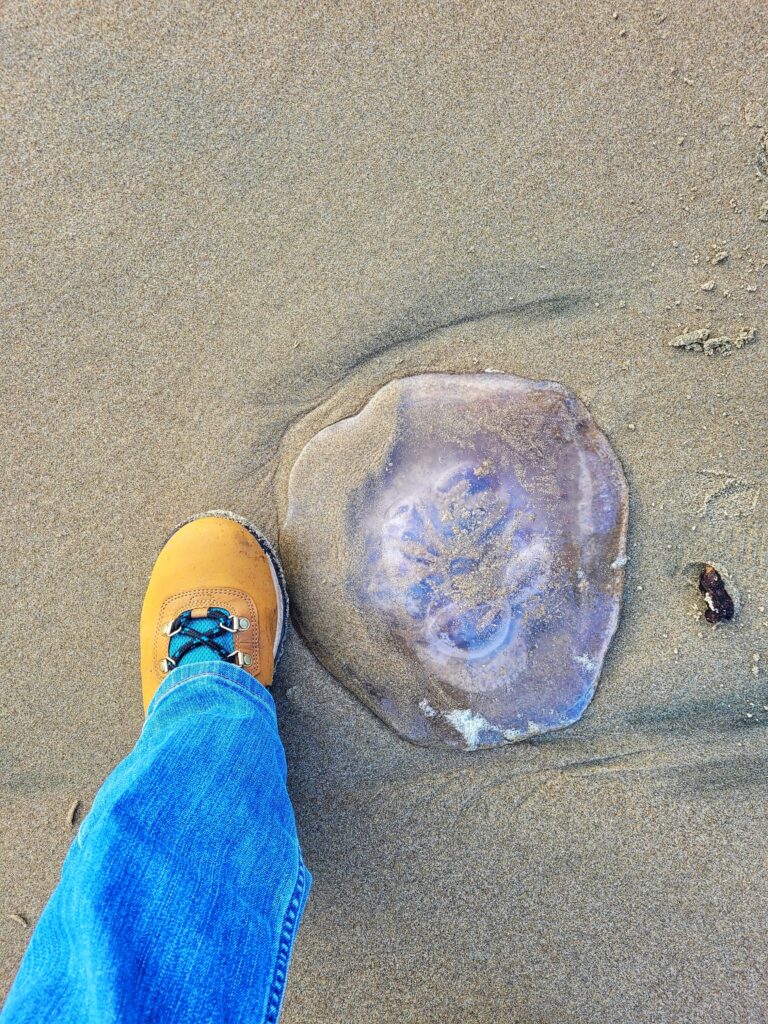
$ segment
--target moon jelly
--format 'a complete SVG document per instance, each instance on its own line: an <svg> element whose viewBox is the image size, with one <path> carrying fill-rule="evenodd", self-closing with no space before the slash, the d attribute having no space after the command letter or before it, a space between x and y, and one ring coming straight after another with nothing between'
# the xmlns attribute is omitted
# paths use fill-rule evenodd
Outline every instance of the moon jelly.
<svg viewBox="0 0 768 1024"><path fill-rule="evenodd" d="M287 515L281 533L281 548L292 589L295 621L313 651L333 674L400 735L416 743L454 746L470 750L519 740L575 723L594 695L605 653L617 625L626 557L627 487L619 462L583 404L561 385L500 374L428 374L391 381L356 415L324 428L303 449L290 473Z"/></svg>

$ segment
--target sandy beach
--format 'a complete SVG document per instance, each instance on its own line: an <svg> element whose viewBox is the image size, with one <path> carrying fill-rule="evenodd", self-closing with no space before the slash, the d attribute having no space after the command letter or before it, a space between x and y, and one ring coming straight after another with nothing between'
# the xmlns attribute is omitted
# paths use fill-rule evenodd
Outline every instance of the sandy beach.
<svg viewBox="0 0 768 1024"><path fill-rule="evenodd" d="M142 725L137 623L147 577L158 550L176 523L205 508L233 508L280 543L292 464L318 430L356 412L391 379L424 372L501 372L562 383L584 401L621 461L630 489L628 565L621 619L593 702L577 726L521 744L475 754L417 748L398 738L327 673L294 629L274 685L299 833L315 883L296 947L282 1020L287 1024L444 1024L505 1021L511 1024L758 1024L767 1018L768 708L768 403L768 35L759 5L711 0L669 4L344 4L266 5L11 3L2 12L4 123L3 474L2 788L0 990L7 991L76 829L105 776L131 748ZM736 602L733 622L706 623L695 574L707 562L719 568ZM689 330L748 343L705 352L669 344Z"/></svg>

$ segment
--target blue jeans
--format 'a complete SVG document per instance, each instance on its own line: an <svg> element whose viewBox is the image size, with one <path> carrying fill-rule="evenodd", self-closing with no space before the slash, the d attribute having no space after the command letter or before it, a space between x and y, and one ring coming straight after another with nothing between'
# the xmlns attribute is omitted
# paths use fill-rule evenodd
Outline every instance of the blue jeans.
<svg viewBox="0 0 768 1024"><path fill-rule="evenodd" d="M169 674L151 702L144 728L134 749L104 783L65 860L61 880L40 918L1 1016L0 1023L104 1024L134 1022L214 1024L270 1024L278 1019L294 940L312 879L303 864L286 783L286 761L277 729L274 701L268 691L241 669L223 662L183 665Z"/></svg>

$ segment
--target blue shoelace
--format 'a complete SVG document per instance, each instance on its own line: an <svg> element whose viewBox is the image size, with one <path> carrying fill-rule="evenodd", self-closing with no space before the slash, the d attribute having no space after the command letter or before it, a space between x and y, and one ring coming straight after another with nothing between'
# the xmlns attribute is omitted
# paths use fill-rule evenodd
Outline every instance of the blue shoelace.
<svg viewBox="0 0 768 1024"><path fill-rule="evenodd" d="M230 626L232 617L227 610L219 608L209 608L206 616L193 618L191 611L182 612L173 622L170 628L170 636L168 656L174 667L184 664L220 660L231 661L234 653L234 634Z"/></svg>

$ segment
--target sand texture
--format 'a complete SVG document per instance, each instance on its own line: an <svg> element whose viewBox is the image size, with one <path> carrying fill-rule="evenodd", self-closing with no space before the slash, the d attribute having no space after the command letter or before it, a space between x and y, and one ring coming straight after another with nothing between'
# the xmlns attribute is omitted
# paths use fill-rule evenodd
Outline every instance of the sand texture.
<svg viewBox="0 0 768 1024"><path fill-rule="evenodd" d="M444 1024L503 1021L512 1024L758 1024L766 1020L768 707L767 466L768 42L761 4L717 0L652 4L340 4L18 3L2 6L4 173L2 638L2 813L0 919L2 990L11 983L30 931L45 904L76 826L106 774L131 747L142 723L136 632L143 591L155 554L174 524L207 507L232 507L277 540L292 462L317 430L357 411L389 379L425 371L499 371L560 382L584 401L623 464L630 490L629 553L622 617L594 700L577 726L524 744L473 754L420 749L398 739L327 673L293 631L275 686L300 834L316 882L298 941L283 1018L286 1024ZM714 627L705 621L694 581L702 562L715 565L735 595L736 619ZM743 346L704 343L756 331ZM669 343L700 330L702 346Z"/></svg>

